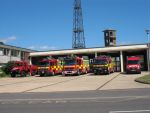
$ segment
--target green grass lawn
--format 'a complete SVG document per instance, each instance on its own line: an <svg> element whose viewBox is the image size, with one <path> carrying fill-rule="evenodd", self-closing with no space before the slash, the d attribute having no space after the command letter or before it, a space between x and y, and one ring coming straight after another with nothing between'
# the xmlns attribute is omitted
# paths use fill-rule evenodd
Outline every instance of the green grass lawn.
<svg viewBox="0 0 150 113"><path fill-rule="evenodd" d="M140 77L134 80L137 82L148 84L150 84L150 74L148 75L146 75L142 77Z"/></svg>
<svg viewBox="0 0 150 113"><path fill-rule="evenodd" d="M0 68L0 78L5 77L9 77L9 75L8 75L3 72L2 71Z"/></svg>

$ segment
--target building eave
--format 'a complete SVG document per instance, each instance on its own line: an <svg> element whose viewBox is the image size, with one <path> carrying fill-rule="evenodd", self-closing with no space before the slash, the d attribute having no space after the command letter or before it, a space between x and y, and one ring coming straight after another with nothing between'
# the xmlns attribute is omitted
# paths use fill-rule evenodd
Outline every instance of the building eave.
<svg viewBox="0 0 150 113"><path fill-rule="evenodd" d="M131 50L129 51L136 50L141 50L145 49L146 50L148 48L146 44L142 44L140 45L127 45L121 46L109 47L97 48L93 48L79 49L63 50L48 51L46 52L36 52L30 53L30 54L31 57L38 56L54 55L62 55L77 54L92 54L98 52L114 52L125 51L129 50L127 51Z"/></svg>

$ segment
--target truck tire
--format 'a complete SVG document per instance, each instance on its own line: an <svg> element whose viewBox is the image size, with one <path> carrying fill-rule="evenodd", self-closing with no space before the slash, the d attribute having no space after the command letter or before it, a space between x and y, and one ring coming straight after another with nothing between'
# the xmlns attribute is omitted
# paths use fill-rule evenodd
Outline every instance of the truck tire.
<svg viewBox="0 0 150 113"><path fill-rule="evenodd" d="M40 74L40 77L44 77L46 75L44 74Z"/></svg>
<svg viewBox="0 0 150 113"><path fill-rule="evenodd" d="M139 71L138 74L141 74L141 71Z"/></svg>
<svg viewBox="0 0 150 113"><path fill-rule="evenodd" d="M98 73L95 69L94 71L94 75L97 75Z"/></svg>
<svg viewBox="0 0 150 113"><path fill-rule="evenodd" d="M106 74L109 75L110 75L110 70L108 70Z"/></svg>
<svg viewBox="0 0 150 113"><path fill-rule="evenodd" d="M15 73L11 73L11 77L16 77L16 74Z"/></svg>
<svg viewBox="0 0 150 113"><path fill-rule="evenodd" d="M21 75L20 73L21 77L26 77L27 75L28 74L24 71L21 71Z"/></svg>
<svg viewBox="0 0 150 113"><path fill-rule="evenodd" d="M31 71L30 76L35 76L37 72L32 72Z"/></svg>
<svg viewBox="0 0 150 113"><path fill-rule="evenodd" d="M79 69L77 72L77 75L80 75L81 73Z"/></svg>

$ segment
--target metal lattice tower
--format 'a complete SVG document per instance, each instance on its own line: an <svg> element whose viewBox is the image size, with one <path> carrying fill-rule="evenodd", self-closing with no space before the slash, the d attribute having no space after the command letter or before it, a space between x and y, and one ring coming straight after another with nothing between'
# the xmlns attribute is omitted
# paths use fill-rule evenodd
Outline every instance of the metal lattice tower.
<svg viewBox="0 0 150 113"><path fill-rule="evenodd" d="M83 48L85 48L85 40L84 33L83 22L82 11L81 4L81 0L75 0L74 3L74 10L73 25L73 35L72 44L72 48L78 49Z"/></svg>

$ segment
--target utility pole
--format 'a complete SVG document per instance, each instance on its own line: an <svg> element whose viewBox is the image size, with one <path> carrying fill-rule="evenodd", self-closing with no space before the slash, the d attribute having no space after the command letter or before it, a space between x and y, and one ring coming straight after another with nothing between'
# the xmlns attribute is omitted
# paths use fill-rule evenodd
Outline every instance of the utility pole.
<svg viewBox="0 0 150 113"><path fill-rule="evenodd" d="M74 3L74 7L73 22L73 33L72 44L72 48L76 49L85 48L85 40L84 33L83 22L82 11L81 4L81 0L75 0Z"/></svg>
<svg viewBox="0 0 150 113"><path fill-rule="evenodd" d="M148 49L147 53L148 65L148 71L150 71L150 38L149 40L150 36L149 37L150 34L150 30L145 30L145 31L147 35L147 43Z"/></svg>

